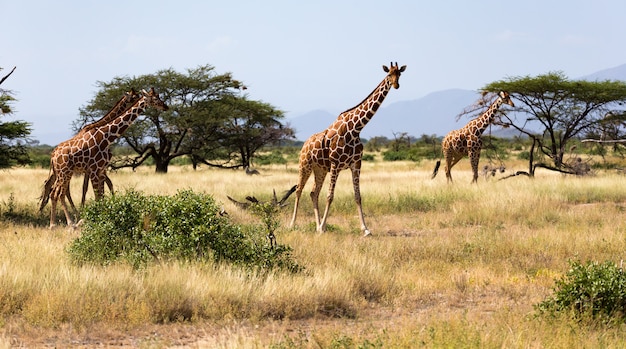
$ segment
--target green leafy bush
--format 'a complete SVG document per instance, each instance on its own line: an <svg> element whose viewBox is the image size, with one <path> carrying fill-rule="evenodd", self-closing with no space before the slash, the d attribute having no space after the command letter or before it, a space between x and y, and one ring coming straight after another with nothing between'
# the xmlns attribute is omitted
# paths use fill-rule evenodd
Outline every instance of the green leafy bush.
<svg viewBox="0 0 626 349"><path fill-rule="evenodd" d="M84 222L81 236L73 241L67 251L75 263L92 263L105 265L121 261L127 262L137 268L152 261L174 260L191 261L212 260L216 262L228 262L248 267L265 269L282 268L297 272L301 268L291 259L291 247L280 245L272 246L268 244L262 233L263 228L243 227L232 224L228 218L220 215L220 209L212 196L187 190L179 191L175 196L147 196L131 189L125 193L103 198L102 200L90 202L83 211Z"/></svg>
<svg viewBox="0 0 626 349"><path fill-rule="evenodd" d="M609 261L603 263L591 262L585 264L575 261L570 263L571 267L564 277L557 281L554 290L554 295L545 300L536 307L541 311L539 312L553 314L557 312L570 311L577 316L606 317L624 319L626 312L626 274L622 268Z"/></svg>

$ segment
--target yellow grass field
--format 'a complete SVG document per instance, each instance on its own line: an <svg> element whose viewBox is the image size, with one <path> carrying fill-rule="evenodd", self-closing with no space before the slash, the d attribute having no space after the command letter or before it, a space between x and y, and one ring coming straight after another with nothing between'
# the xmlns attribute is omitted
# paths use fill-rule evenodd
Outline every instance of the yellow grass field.
<svg viewBox="0 0 626 349"><path fill-rule="evenodd" d="M287 348L622 348L626 346L625 326L581 323L569 318L553 319L538 316L534 307L552 293L555 280L567 272L571 260L621 263L626 255L626 178L617 172L599 171L596 175L579 178L538 170L535 179L521 176L498 181L512 170L526 170L523 164L495 177L482 177L472 186L468 160L462 160L453 170L454 184L447 184L443 172L431 181L432 162L365 162L361 174L361 189L366 220L373 236L362 238L353 198L350 172L340 173L326 234L316 234L309 195L311 178L304 191L296 229L287 229L293 209L293 195L281 213L277 241L292 247L295 260L307 269L298 275L279 272L256 276L227 265L167 263L137 271L125 265L78 267L69 262L65 249L81 232L66 229L62 212L57 213L60 225L50 232L43 217L39 224L16 224L5 218L0 224L0 347ZM233 222L250 224L259 220L228 201L227 195L242 201L248 194L267 200L275 189L278 195L297 183L297 164L259 167L260 176L249 176L242 171L172 166L168 174L156 175L151 168L109 173L118 193L130 188L149 194L173 194L184 188L209 193L224 206ZM17 168L0 172L0 212L36 212L41 188L49 170ZM79 203L82 177L72 180L73 199ZM156 320L166 311L179 319L165 323ZM324 204L328 180L320 197Z"/></svg>

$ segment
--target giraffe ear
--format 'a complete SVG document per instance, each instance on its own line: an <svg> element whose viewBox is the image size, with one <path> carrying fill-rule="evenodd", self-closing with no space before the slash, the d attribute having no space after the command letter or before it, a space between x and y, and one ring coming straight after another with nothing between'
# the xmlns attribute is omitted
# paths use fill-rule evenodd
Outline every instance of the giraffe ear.
<svg viewBox="0 0 626 349"><path fill-rule="evenodd" d="M382 66L384 71L387 72L389 72L389 68L385 65Z"/></svg>
<svg viewBox="0 0 626 349"><path fill-rule="evenodd" d="M406 65L403 65L399 70L400 72L404 72L406 68Z"/></svg>

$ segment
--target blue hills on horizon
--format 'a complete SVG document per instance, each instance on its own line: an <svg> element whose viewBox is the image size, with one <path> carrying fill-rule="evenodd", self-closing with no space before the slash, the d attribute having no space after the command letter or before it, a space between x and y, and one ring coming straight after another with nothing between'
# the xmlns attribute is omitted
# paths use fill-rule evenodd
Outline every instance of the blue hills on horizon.
<svg viewBox="0 0 626 349"><path fill-rule="evenodd" d="M365 139L382 136L392 139L401 133L406 133L411 136L432 135L443 136L452 130L463 127L469 120L464 118L457 121L457 115L479 98L479 91L460 89L448 89L440 91L433 92L423 97L411 100L401 101L382 106L361 133L361 137ZM321 109L317 109L286 119L290 126L296 130L296 140L305 141L309 136L324 129L336 119L337 115ZM626 64L611 68L605 69L576 79L593 81L612 80L619 80L626 81ZM510 131L495 126L492 131L494 135L511 136Z"/></svg>

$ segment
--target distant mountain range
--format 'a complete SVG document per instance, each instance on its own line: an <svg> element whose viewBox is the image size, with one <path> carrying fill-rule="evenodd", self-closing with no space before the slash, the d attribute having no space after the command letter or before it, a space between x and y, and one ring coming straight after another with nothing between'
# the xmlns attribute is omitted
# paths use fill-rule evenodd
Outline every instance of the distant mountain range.
<svg viewBox="0 0 626 349"><path fill-rule="evenodd" d="M467 117L457 121L457 115L479 98L479 91L459 89L448 89L431 93L421 98L397 102L382 106L361 133L361 137L366 139L378 136L383 136L393 140L394 135L405 132L412 136L418 137L424 134L442 136L455 129L462 128L468 121ZM296 139L303 141L314 133L322 131L334 121L338 115L319 109L304 113L287 119L291 127L296 130ZM578 78L572 78L592 81L599 80L621 80L626 81L626 64L603 70ZM510 131L496 127L492 129L493 135L511 136Z"/></svg>

